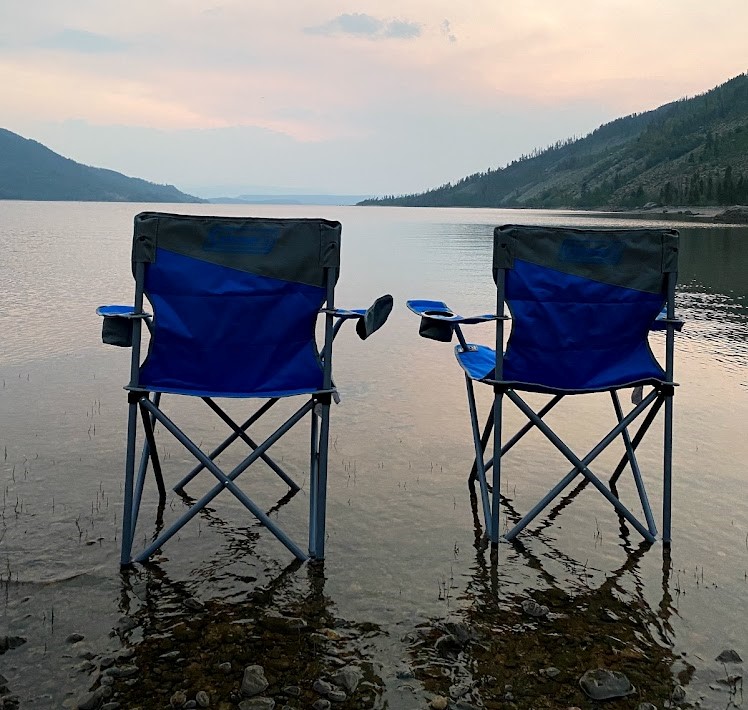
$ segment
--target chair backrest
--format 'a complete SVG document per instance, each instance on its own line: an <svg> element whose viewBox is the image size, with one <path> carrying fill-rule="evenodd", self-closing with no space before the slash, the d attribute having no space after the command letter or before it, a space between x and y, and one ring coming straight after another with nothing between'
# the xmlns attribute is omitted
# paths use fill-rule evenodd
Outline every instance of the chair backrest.
<svg viewBox="0 0 748 710"><path fill-rule="evenodd" d="M135 217L132 259L137 286L153 306L154 316L148 353L140 369L138 385L150 389L219 396L268 396L321 389L323 372L315 336L317 314L335 286L339 265L341 224L321 219L282 219L177 215L145 211Z"/></svg>
<svg viewBox="0 0 748 710"><path fill-rule="evenodd" d="M605 230L505 225L494 230L494 276L512 315L512 327L503 361L503 380L534 385L536 389L579 391L603 390L625 385L664 380L665 372L654 357L648 343L649 329L668 298L673 297L677 268L678 232L668 229L623 229Z"/></svg>

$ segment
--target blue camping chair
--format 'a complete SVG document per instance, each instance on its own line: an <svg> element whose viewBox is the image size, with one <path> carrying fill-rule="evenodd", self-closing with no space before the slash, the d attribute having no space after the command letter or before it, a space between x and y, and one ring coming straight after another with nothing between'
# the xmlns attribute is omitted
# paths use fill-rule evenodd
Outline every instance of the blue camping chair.
<svg viewBox="0 0 748 710"><path fill-rule="evenodd" d="M657 530L635 451L664 403L663 520L662 540L671 541L671 484L674 333L683 326L674 313L674 298L677 275L678 232L667 229L629 229L601 230L507 225L494 229L493 274L497 291L497 312L463 318L441 301L409 300L408 307L421 318L420 336L449 343L456 334L455 356L464 371L476 458L469 478L479 482L486 532L493 544L499 540L499 489L502 458L532 427L537 427L572 465L572 469L504 536L511 541L581 474L585 483L591 483L648 542L655 541ZM587 455L579 458L542 418L565 397L609 391L617 422ZM622 440L625 452L611 476L609 488L590 469L593 460L616 439ZM633 475L644 516L643 523L624 506L615 491L615 483L628 465ZM502 440L502 409L505 396L530 420L512 438ZM483 322L496 322L495 347L466 342L462 327ZM481 431L474 391L475 381L493 388L493 403ZM649 330L665 330L665 369L656 361L648 342ZM518 393L523 391L550 394L550 400L536 413ZM633 408L624 415L618 391L631 388ZM511 315L511 332L504 350L505 303ZM641 424L632 438L628 428L641 416ZM494 444L492 456L484 459L492 431ZM492 468L492 486L487 483L487 471Z"/></svg>
<svg viewBox="0 0 748 710"><path fill-rule="evenodd" d="M281 219L195 216L145 212L135 216L132 264L135 281L135 306L102 306L96 311L104 317L102 335L104 343L132 348L128 395L129 411L125 478L121 565L147 559L226 488L301 561L308 556L236 483L239 474L261 459L295 492L299 487L267 451L307 414L311 419L309 555L319 560L324 556L330 401L338 397L332 377L332 344L344 321L355 320L358 334L363 340L384 324L392 308L392 296L382 296L367 310L340 310L333 304L340 263L341 224L321 219ZM152 463L162 507L166 494L153 428L157 422L172 434L199 462L173 489L178 492L204 468L214 475L218 483L133 559L132 548L146 473ZM233 432L212 451L205 453L159 406L163 394L201 398ZM301 396L305 402L261 444L254 441L246 431L282 398ZM216 402L214 398L262 398L266 400L247 420L238 425ZM239 438L252 450L230 472L221 471L214 459ZM136 477L136 437L139 413L145 437ZM324 314L324 345L318 350L315 332L318 314ZM150 337L147 355L141 364L141 323L147 326ZM146 297L155 312L151 315L143 309Z"/></svg>

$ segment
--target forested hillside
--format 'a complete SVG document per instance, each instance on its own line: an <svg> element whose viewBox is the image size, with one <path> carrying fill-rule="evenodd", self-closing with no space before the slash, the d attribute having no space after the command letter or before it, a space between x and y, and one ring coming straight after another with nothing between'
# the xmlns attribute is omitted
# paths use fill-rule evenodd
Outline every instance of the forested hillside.
<svg viewBox="0 0 748 710"><path fill-rule="evenodd" d="M474 174L420 194L374 199L359 203L418 206L529 207L556 208L634 208L651 202L672 205L717 205L748 204L748 74L742 74L704 94L676 101L651 111L618 119L602 126L582 139L564 141L516 160L505 167Z"/></svg>
<svg viewBox="0 0 748 710"><path fill-rule="evenodd" d="M0 128L0 199L35 200L165 202L179 203L203 201L198 198L181 192L171 185L160 185L136 178L132 178L110 170L86 166L57 154L41 144L4 129Z"/></svg>

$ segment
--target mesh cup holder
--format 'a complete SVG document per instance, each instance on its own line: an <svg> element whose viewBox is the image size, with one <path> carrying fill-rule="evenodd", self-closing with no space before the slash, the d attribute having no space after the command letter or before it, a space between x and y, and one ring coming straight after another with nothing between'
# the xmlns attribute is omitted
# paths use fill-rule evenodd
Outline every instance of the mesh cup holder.
<svg viewBox="0 0 748 710"><path fill-rule="evenodd" d="M451 311L443 309L439 309L435 310L431 310L425 311L423 313L424 316L435 316L452 317L455 315Z"/></svg>
<svg viewBox="0 0 748 710"><path fill-rule="evenodd" d="M131 347L133 340L133 319L129 318L113 316L105 316L103 319L102 332L102 343L122 347Z"/></svg>
<svg viewBox="0 0 748 710"><path fill-rule="evenodd" d="M436 316L451 317L454 315L451 311L444 309L433 309L435 310L424 311L421 320L419 328L419 335L422 337L442 342L451 342L453 335L454 327L452 323L447 321L434 320L428 316Z"/></svg>

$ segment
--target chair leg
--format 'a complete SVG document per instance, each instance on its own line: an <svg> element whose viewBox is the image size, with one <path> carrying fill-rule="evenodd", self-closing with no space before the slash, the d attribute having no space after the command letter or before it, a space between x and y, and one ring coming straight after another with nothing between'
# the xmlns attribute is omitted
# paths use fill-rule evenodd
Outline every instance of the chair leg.
<svg viewBox="0 0 748 710"><path fill-rule="evenodd" d="M483 432L480 438L481 452L481 459L485 454L486 448L491 432L493 429L493 422L494 412L492 407L489 412ZM468 480L471 484L476 480L477 474L477 462L478 458L476 455L476 458L471 469Z"/></svg>
<svg viewBox="0 0 748 710"><path fill-rule="evenodd" d="M487 484L485 466L483 457L485 444L484 446L479 430L477 408L472 380L465 374L468 401L475 451L475 461L477 477L479 481L486 533L493 540L492 521L492 513Z"/></svg>
<svg viewBox="0 0 748 710"><path fill-rule="evenodd" d="M133 486L135 459L137 412L138 405L134 402L130 402L128 409L128 426L126 454L122 531L120 566L126 566L132 564L132 546L134 534L133 523Z"/></svg>
<svg viewBox="0 0 748 710"><path fill-rule="evenodd" d="M313 408L310 414L311 421L310 432L310 470L309 533L308 548L311 557L315 558L317 555L317 525L318 491L319 449L319 420L317 414Z"/></svg>
<svg viewBox="0 0 748 710"><path fill-rule="evenodd" d="M649 501L633 446L626 427L621 429L621 435L623 439L627 458L629 462L649 531L653 536L657 536L657 529ZM619 424L623 419L623 414L619 398L616 391L614 390L610 392L616 414Z"/></svg>
<svg viewBox="0 0 748 710"><path fill-rule="evenodd" d="M663 397L659 397L650 409L634 437L632 441L632 448L635 451L645 435L652 423L663 403ZM612 485L616 482L622 473L628 461L628 455L624 454L618 464L608 482Z"/></svg>
<svg viewBox="0 0 748 710"><path fill-rule="evenodd" d="M664 447L663 476L663 533L662 538L663 542L669 544L671 540L671 506L672 484L672 446L673 424L673 397L672 392L665 395Z"/></svg>
<svg viewBox="0 0 748 710"><path fill-rule="evenodd" d="M503 453L501 439L502 441L502 412L503 392L497 389L494 393L493 411L494 427L493 483L492 490L491 530L490 539L494 545L498 544L499 538L499 523L500 489L501 459Z"/></svg>
<svg viewBox="0 0 748 710"><path fill-rule="evenodd" d="M318 560L323 560L325 555L326 515L327 481L329 444L330 407L329 401L321 405L319 444L317 475L316 525L315 536L315 548L312 556Z"/></svg>
<svg viewBox="0 0 748 710"><path fill-rule="evenodd" d="M138 474L136 479L132 511L132 529L134 530L137 526L138 517L148 465L151 457L150 458L151 447L147 438L143 444ZM161 396L161 392L155 392L153 401L154 405L158 407L160 403ZM160 497L159 506L159 511L165 504L165 490L163 497ZM152 430L155 425L155 419L151 414L150 419Z"/></svg>
<svg viewBox="0 0 748 710"><path fill-rule="evenodd" d="M140 409L143 426L147 444L149 456L152 462L158 490L159 494L159 503L163 505L166 500L166 494L160 462L154 436L153 422L151 416L141 404Z"/></svg>

